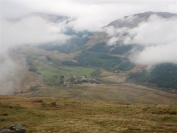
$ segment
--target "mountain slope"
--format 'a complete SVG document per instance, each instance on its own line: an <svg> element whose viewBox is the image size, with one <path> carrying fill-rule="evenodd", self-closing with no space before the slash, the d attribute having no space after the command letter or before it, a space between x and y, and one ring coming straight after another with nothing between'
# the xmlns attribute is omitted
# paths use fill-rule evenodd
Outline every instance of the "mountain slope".
<svg viewBox="0 0 177 133"><path fill-rule="evenodd" d="M137 26L142 22L145 21L153 15L156 15L160 17L168 19L172 17L177 17L177 14L173 13L163 12L143 12L145 13L140 13L128 16L123 17L125 18L118 19L108 24L106 27L113 26L115 28L123 28L121 27L133 28Z"/></svg>
<svg viewBox="0 0 177 133"><path fill-rule="evenodd" d="M80 100L68 98L56 98L38 97L32 98L5 96L0 96L1 101L0 106L0 112L1 116L0 121L0 129L6 126L14 124L23 124L26 128L28 133L47 133L51 132L56 133L62 132L63 133L88 133L92 132L97 133L151 133L159 133L164 132L173 133L177 132L177 105L165 105L143 104L126 104L118 102L109 102L94 100ZM37 102L33 102L39 99L43 100L43 103ZM52 102L56 102L56 106L52 106Z"/></svg>
<svg viewBox="0 0 177 133"><path fill-rule="evenodd" d="M108 45L108 41L112 38L107 34L105 34L104 30L110 30L109 33L112 30L114 32L118 29L125 28L132 29L130 28L135 28L140 24L147 21L153 15L155 15L164 19L168 20L172 18L177 18L177 14L173 13L163 12L144 12L146 13L141 13L128 16L116 20L108 24L107 26L103 27L103 32L99 32L93 33L95 34L89 38L91 38L88 43L90 47L86 50L89 52L98 53L102 53L110 55L110 54L116 56L123 57L128 60L130 56L131 59L131 54L132 50L142 51L143 47L134 44L124 45L124 41L118 41L113 45L112 46ZM170 90L177 89L176 85L176 81L177 73L176 75L175 71L177 68L177 66L173 64L168 63L168 64L164 63L160 64L153 69L152 72L145 71L145 69L140 70L145 72L139 74L139 70L136 74L132 74L130 79L135 82L142 83L147 86L146 82L150 83L155 84L159 87L161 87L165 90ZM129 63L123 62L120 64L116 64L119 66L112 66L113 70L117 71L118 70L122 71L122 70L126 71L131 70L133 65ZM123 40L129 33L126 30L125 32L122 36L122 34L117 34L116 37ZM81 57L86 58L82 55L81 53ZM125 68L130 68L128 69ZM168 70L170 69L171 71Z"/></svg>
<svg viewBox="0 0 177 133"><path fill-rule="evenodd" d="M18 21L31 17L39 17L47 21L54 22L55 23L63 21L67 21L68 22L73 20L73 19L67 16L63 16L59 15L50 14L38 12L35 12L21 16L17 18L10 18L7 20L14 21Z"/></svg>

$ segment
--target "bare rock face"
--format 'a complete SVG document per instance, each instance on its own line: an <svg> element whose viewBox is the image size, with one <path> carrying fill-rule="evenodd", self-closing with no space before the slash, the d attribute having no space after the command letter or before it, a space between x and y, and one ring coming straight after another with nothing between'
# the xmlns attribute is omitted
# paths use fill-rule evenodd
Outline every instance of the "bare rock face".
<svg viewBox="0 0 177 133"><path fill-rule="evenodd" d="M8 129L2 129L0 132L1 133L15 133L15 131Z"/></svg>
<svg viewBox="0 0 177 133"><path fill-rule="evenodd" d="M23 125L19 124L17 125L12 125L8 127L5 127L0 130L0 133L26 133L26 129Z"/></svg>

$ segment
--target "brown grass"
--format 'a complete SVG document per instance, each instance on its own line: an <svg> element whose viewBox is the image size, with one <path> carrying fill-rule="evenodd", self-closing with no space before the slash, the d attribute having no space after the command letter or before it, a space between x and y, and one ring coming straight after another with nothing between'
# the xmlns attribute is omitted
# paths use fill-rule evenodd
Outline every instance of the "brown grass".
<svg viewBox="0 0 177 133"><path fill-rule="evenodd" d="M126 81L126 77L124 76L108 76L101 78L106 81L117 82L117 83L121 83Z"/></svg>
<svg viewBox="0 0 177 133"><path fill-rule="evenodd" d="M13 124L17 124L19 123L24 124L27 128L27 133L91 133L89 132L97 133L154 133L159 133L164 132L173 133L177 132L177 106L173 105L136 104L126 104L119 102L107 102L95 100L79 100L67 98L52 98L40 97L30 98L20 97L4 96L0 96L0 128ZM43 99L46 104L45 108L39 103L32 103L36 99ZM55 101L58 105L54 108L50 103ZM7 114L9 115L2 115Z"/></svg>
<svg viewBox="0 0 177 133"><path fill-rule="evenodd" d="M109 82L98 84L92 84L88 83L76 85L60 86L48 86L42 82L44 77L28 71L25 78L23 78L22 85L18 91L24 91L28 90L30 86L38 84L42 86L39 91L35 91L27 93L18 94L18 96L0 96L0 128L13 124L17 124L20 123L26 125L27 129L27 133L91 133L89 132L98 133L141 133L159 133L164 132L173 133L177 132L177 94L174 94L156 90L131 83L125 83L126 73L121 72L117 74L106 71L102 69L101 79ZM72 59L77 53L65 55L55 51L53 52L46 51L34 48L24 48L22 54L29 54L41 57L37 60L42 60L43 56L49 55L59 61ZM94 41L87 43L91 47L96 42L100 42L103 35L98 33ZM130 72L134 72L142 70L143 66L133 68ZM40 99L44 100L45 104L32 102L36 99ZM52 106L50 102L56 102L57 106Z"/></svg>

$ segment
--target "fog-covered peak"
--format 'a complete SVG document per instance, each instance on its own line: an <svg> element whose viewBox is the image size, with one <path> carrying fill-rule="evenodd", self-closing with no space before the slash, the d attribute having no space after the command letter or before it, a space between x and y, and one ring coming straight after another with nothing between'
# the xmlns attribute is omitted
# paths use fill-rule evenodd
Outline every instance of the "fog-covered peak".
<svg viewBox="0 0 177 133"><path fill-rule="evenodd" d="M108 24L107 26L112 26L116 28L126 27L129 28L133 28L137 26L137 25L143 21L145 21L150 18L150 16L154 15L164 18L168 19L169 18L173 17L177 17L177 14L173 13L163 12L153 12L149 11L149 12L140 13L128 16L126 16L122 18L116 20Z"/></svg>

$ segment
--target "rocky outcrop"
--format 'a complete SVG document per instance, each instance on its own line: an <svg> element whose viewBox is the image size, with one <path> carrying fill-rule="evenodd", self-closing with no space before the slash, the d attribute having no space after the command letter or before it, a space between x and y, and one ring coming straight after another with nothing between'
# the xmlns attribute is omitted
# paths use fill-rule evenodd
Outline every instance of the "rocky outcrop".
<svg viewBox="0 0 177 133"><path fill-rule="evenodd" d="M0 130L0 133L26 133L26 129L23 125L19 124L17 125L12 125L8 127L5 127Z"/></svg>

